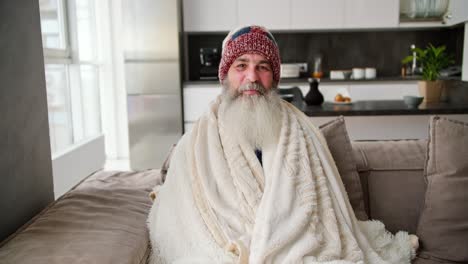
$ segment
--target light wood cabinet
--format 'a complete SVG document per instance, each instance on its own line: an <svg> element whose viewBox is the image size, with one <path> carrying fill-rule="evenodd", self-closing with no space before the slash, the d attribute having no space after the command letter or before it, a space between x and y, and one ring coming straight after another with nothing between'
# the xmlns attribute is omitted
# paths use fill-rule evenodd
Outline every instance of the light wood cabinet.
<svg viewBox="0 0 468 264"><path fill-rule="evenodd" d="M236 0L232 1L222 0L183 0L183 8L184 28L185 32L205 32L222 31L226 32L242 25L256 24L264 26L271 30L327 30L334 29L338 30L349 29L378 28L400 28L441 27L450 26L468 21L468 0L450 0L447 14L443 21L417 22L400 22L400 0L267 0Z"/></svg>
<svg viewBox="0 0 468 264"><path fill-rule="evenodd" d="M279 30L290 29L290 1L286 0L238 0L238 17L239 25L249 25L254 24L264 26L270 30Z"/></svg>
<svg viewBox="0 0 468 264"><path fill-rule="evenodd" d="M315 29L335 29L342 28L344 24L345 0L330 0L326 1L318 0L291 0L291 29L302 29L306 30Z"/></svg>
<svg viewBox="0 0 468 264"><path fill-rule="evenodd" d="M210 102L214 100L221 93L222 89L220 84L207 84L205 85L184 85L183 90L184 118L184 122L195 122L204 112L208 110Z"/></svg>
<svg viewBox="0 0 468 264"><path fill-rule="evenodd" d="M345 1L344 14L344 28L394 28L398 27L399 21L399 0L353 0L351 1Z"/></svg>
<svg viewBox="0 0 468 264"><path fill-rule="evenodd" d="M450 26L468 21L468 1L464 0L450 0L449 3L448 10L446 16L445 15L444 20L447 26Z"/></svg>
<svg viewBox="0 0 468 264"><path fill-rule="evenodd" d="M238 5L237 1L223 0L183 0L184 31L190 32L207 31L228 31L238 26L237 4Z"/></svg>
<svg viewBox="0 0 468 264"><path fill-rule="evenodd" d="M419 96L418 86L416 81L411 81L406 83L378 83L380 84L373 83L351 84L349 87L349 93L353 101L372 100L402 100L404 95L408 95Z"/></svg>

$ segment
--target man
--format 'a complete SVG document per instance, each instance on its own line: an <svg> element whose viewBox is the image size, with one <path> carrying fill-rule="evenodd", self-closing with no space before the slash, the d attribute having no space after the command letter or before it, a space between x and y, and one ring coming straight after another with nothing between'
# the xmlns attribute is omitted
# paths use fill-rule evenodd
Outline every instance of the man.
<svg viewBox="0 0 468 264"><path fill-rule="evenodd" d="M155 187L155 200L149 216L150 237L153 248L152 263L409 263L415 249L411 245L411 238L407 233L401 232L394 236L385 231L383 224L377 221L360 222L356 220L336 167L323 137L304 114L288 103L281 100L276 92L280 77L280 57L275 39L265 28L257 26L246 26L229 33L223 43L222 57L219 68L219 77L224 91L212 104L209 111L199 119L190 133L185 134L176 147L164 185Z"/></svg>

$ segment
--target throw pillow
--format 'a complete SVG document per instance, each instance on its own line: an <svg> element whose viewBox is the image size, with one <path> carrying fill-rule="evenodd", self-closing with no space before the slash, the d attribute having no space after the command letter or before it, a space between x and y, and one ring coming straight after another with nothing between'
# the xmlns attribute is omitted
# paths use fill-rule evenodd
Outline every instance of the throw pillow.
<svg viewBox="0 0 468 264"><path fill-rule="evenodd" d="M349 198L351 204L356 216L360 220L369 220L365 210L363 190L358 172L356 163L353 156L352 146L346 128L344 117L340 116L338 118L320 126L320 129L326 140L331 153L334 159Z"/></svg>
<svg viewBox="0 0 468 264"><path fill-rule="evenodd" d="M425 176L428 184L425 199L425 204L419 220L417 231L421 244L420 257L435 260L439 260L444 263L468 263L468 159L468 124L439 117L432 117L430 121L428 151L426 159Z"/></svg>

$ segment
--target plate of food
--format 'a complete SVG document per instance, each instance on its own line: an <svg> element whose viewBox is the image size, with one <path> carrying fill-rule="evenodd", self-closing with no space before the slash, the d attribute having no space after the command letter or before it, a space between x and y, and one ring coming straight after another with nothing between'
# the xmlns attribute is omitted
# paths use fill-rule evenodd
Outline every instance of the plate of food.
<svg viewBox="0 0 468 264"><path fill-rule="evenodd" d="M350 97L346 96L344 96L340 93L339 93L334 97L334 101L330 102L334 104L347 105L352 104L352 101Z"/></svg>
<svg viewBox="0 0 468 264"><path fill-rule="evenodd" d="M340 105L349 105L353 103L354 102L349 101L347 102L343 101L345 102L334 101L332 101L329 103Z"/></svg>

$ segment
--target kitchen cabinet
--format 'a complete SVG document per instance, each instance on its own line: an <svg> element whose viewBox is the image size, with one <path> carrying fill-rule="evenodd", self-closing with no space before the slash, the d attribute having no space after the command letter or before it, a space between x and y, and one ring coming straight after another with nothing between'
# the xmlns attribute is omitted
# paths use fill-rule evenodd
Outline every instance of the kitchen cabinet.
<svg viewBox="0 0 468 264"><path fill-rule="evenodd" d="M408 82L385 84L377 84L373 83L365 84L366 83L358 84L351 84L349 87L349 93L353 101L372 100L402 100L404 95L408 95L419 96L417 82L413 81Z"/></svg>
<svg viewBox="0 0 468 264"><path fill-rule="evenodd" d="M426 21L417 18L413 20L407 18L403 21L400 21L399 26L401 28L415 28L434 27L432 28L441 27L452 26L458 24L468 21L468 1L464 0L449 0L448 4L447 11L444 15L439 18L441 19L430 19Z"/></svg>
<svg viewBox="0 0 468 264"><path fill-rule="evenodd" d="M291 0L291 29L301 29L305 30L314 29L333 29L342 28L344 24L345 0L330 0L326 1L318 0Z"/></svg>
<svg viewBox="0 0 468 264"><path fill-rule="evenodd" d="M290 29L290 1L280 0L238 0L238 17L239 25L248 25L255 24L264 26L271 30L277 30Z"/></svg>
<svg viewBox="0 0 468 264"><path fill-rule="evenodd" d="M447 15L439 21L410 21L400 22L400 0L330 0L326 1L316 0L238 0L231 1L223 0L183 0L184 31L189 32L229 31L240 25L253 24L263 25L272 30L315 30L338 29L385 28L399 28L439 27L450 26L468 21L468 0L450 0Z"/></svg>
<svg viewBox="0 0 468 264"><path fill-rule="evenodd" d="M381 28L394 28L398 27L399 9L399 4L398 0L355 0L351 1L339 0L331 0L326 2L317 0L291 0L291 29L338 29Z"/></svg>
<svg viewBox="0 0 468 264"><path fill-rule="evenodd" d="M210 102L214 100L222 91L221 84L205 84L203 85L184 85L183 89L183 93L184 101L183 99L184 111L184 122L187 123L195 122L201 115L209 109Z"/></svg>
<svg viewBox="0 0 468 264"><path fill-rule="evenodd" d="M451 26L457 24L468 21L468 1L464 0L450 0L449 3L448 10L446 16L445 15L444 20L447 26Z"/></svg>
<svg viewBox="0 0 468 264"><path fill-rule="evenodd" d="M351 1L345 1L344 14L344 28L394 28L398 27L399 19L399 0L353 0Z"/></svg>
<svg viewBox="0 0 468 264"><path fill-rule="evenodd" d="M201 31L228 31L234 28L238 25L237 5L237 1L221 0L183 0L184 31L192 32Z"/></svg>

